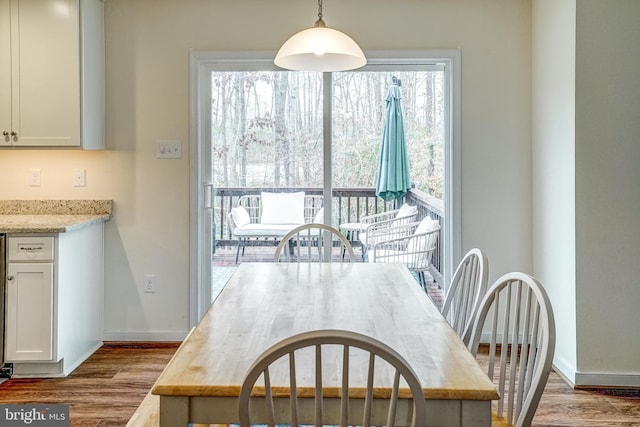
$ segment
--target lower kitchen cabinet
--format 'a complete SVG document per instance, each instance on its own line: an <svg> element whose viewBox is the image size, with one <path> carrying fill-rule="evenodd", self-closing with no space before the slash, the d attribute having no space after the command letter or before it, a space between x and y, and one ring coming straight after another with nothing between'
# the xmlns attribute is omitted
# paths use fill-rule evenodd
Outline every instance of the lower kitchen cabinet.
<svg viewBox="0 0 640 427"><path fill-rule="evenodd" d="M35 263L25 263L9 262L7 270L7 299L8 303L6 317L6 360L10 362L27 361L53 361L53 344L53 262Z"/></svg>
<svg viewBox="0 0 640 427"><path fill-rule="evenodd" d="M58 377L67 375L102 345L104 276L103 223L97 223L68 232L52 234L9 234L7 241L7 289L6 308L5 361L13 364L13 377Z"/></svg>

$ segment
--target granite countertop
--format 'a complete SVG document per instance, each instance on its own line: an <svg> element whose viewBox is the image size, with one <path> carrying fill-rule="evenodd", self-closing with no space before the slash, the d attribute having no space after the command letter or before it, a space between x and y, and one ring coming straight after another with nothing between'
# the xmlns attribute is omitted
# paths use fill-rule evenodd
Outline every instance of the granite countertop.
<svg viewBox="0 0 640 427"><path fill-rule="evenodd" d="M0 233L54 233L67 232L93 224L109 220L112 213L112 200L0 200Z"/></svg>

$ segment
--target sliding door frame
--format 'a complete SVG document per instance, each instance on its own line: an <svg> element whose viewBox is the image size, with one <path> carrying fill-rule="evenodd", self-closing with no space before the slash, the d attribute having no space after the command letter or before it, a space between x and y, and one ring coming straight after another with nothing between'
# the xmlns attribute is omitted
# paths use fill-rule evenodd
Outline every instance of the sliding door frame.
<svg viewBox="0 0 640 427"><path fill-rule="evenodd" d="M211 304L212 274L212 246L213 240L210 208L212 201L212 168L210 159L211 147L211 118L210 102L202 102L211 99L211 87L210 76L212 71L259 71L280 70L273 63L274 52L215 52L191 51L190 56L190 253L190 311L190 326L196 325ZM449 284L453 261L461 259L461 228L460 113L461 98L460 93L460 49L437 51L383 51L367 52L368 64L362 70L387 70L393 66L413 68L433 64L444 64L447 95L445 100L447 112L444 153L445 158L444 201L444 281ZM324 73L323 78L325 96L323 125L324 157L324 194L326 199L331 200L331 120L332 96L326 97L332 93L332 73ZM331 219L331 209L325 209L325 222L329 223Z"/></svg>

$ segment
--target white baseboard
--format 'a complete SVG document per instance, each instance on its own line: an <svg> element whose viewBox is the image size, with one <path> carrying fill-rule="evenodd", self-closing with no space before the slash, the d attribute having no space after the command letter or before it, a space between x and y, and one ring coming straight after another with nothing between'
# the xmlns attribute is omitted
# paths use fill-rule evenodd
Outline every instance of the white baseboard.
<svg viewBox="0 0 640 427"><path fill-rule="evenodd" d="M609 373L587 372L576 372L575 366L571 366L564 361L555 359L553 365L554 371L566 382L573 388L603 387L622 388L636 388L640 387L640 374L636 373Z"/></svg>
<svg viewBox="0 0 640 427"><path fill-rule="evenodd" d="M74 360L70 361L68 359L64 361L63 370L65 376L69 375L72 372L94 353L103 345L103 341L98 341L92 346L82 355Z"/></svg>
<svg viewBox="0 0 640 427"><path fill-rule="evenodd" d="M553 368L556 373L573 388L603 387L622 388L636 388L640 387L640 374L631 373L627 374L615 373L599 373L575 372L575 368L570 367L558 360L554 360Z"/></svg>
<svg viewBox="0 0 640 427"><path fill-rule="evenodd" d="M103 335L103 341L143 341L151 342L155 341L180 342L184 340L188 333L188 331L150 331L140 332L118 331L105 331Z"/></svg>
<svg viewBox="0 0 640 427"><path fill-rule="evenodd" d="M631 388L636 388L640 387L640 373L612 373L590 372L577 372L575 367L565 361L556 358L553 362L553 369L566 382L573 388L579 387L582 388L594 387ZM490 337L488 334L482 334L480 343L489 343Z"/></svg>
<svg viewBox="0 0 640 427"><path fill-rule="evenodd" d="M98 349L103 345L101 341L92 346L82 355L74 359L64 358L56 362L13 362L13 378L62 378L66 377L78 367Z"/></svg>
<svg viewBox="0 0 640 427"><path fill-rule="evenodd" d="M566 382L573 388L575 388L575 367L567 363L566 360L560 360L556 358L553 361L552 369Z"/></svg>
<svg viewBox="0 0 640 427"><path fill-rule="evenodd" d="M640 374L593 373L575 373L575 383L576 387L611 387L632 388L636 388L640 387Z"/></svg>

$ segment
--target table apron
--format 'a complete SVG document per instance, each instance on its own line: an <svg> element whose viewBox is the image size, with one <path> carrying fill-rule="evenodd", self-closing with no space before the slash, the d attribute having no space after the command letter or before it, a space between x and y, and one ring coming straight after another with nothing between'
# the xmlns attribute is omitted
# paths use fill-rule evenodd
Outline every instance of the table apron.
<svg viewBox="0 0 640 427"><path fill-rule="evenodd" d="M188 422L206 424L238 424L238 397L210 397L160 396L160 427L186 426ZM427 426L491 426L491 401L435 400L426 400L427 408ZM340 398L324 398L323 403L323 424L340 425ZM386 425L386 421L388 403L388 399L374 399L372 425ZM364 399L349 399L349 425L361 425L364 406ZM314 418L305 418L303 414L314 414L314 399L301 397L298 401L299 409L299 423L314 425ZM264 407L264 398L252 398L252 424L267 424ZM402 398L398 403L398 411L397 426L411 425L411 407L408 400ZM289 419L290 398L275 398L274 403L277 419Z"/></svg>

